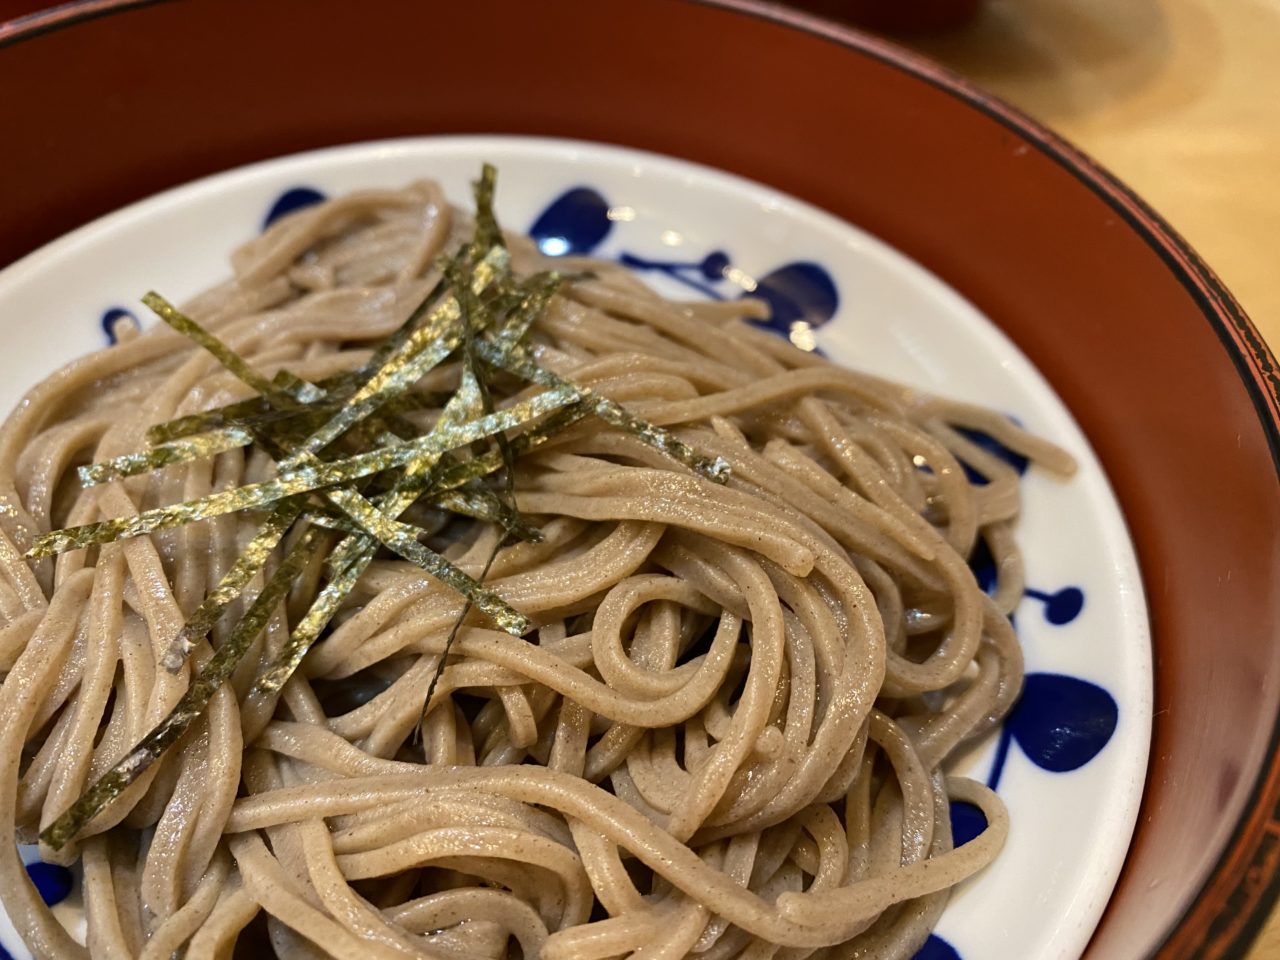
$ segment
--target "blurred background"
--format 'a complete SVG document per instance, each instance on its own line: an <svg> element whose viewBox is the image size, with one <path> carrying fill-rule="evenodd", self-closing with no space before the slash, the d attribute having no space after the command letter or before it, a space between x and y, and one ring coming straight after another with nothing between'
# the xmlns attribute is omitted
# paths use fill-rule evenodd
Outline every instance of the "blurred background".
<svg viewBox="0 0 1280 960"><path fill-rule="evenodd" d="M1083 149L1138 193L1184 235L1233 292L1275 350L1280 344L1280 0L926 0L918 5L891 0L824 0L804 6L831 16L848 9L882 33L934 59L1028 113ZM1280 957L1280 931L1273 930L1274 956Z"/></svg>

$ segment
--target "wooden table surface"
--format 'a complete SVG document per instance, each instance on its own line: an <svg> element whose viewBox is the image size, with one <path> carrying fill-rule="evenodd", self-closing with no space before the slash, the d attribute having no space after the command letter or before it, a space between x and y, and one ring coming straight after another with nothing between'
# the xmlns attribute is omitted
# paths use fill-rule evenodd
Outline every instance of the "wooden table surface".
<svg viewBox="0 0 1280 960"><path fill-rule="evenodd" d="M1274 350L1280 352L1280 0L990 0L977 21L959 33L909 43L1026 111L1084 149L1152 204L1191 243L1235 295ZM1246 960L1280 960L1280 911L1276 912Z"/></svg>

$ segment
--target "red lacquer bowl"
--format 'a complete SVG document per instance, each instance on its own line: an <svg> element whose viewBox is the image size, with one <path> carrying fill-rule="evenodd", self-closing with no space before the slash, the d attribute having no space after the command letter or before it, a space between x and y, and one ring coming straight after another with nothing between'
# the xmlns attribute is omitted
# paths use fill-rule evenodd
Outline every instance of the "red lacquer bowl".
<svg viewBox="0 0 1280 960"><path fill-rule="evenodd" d="M1238 956L1275 901L1280 829L1280 763L1275 754L1280 691L1279 386L1274 360L1232 298L1180 238L1125 188L1052 134L937 67L848 29L755 0L525 3L482 0L445 4L326 0L184 0L162 3L92 0L0 26L1 266L98 215L166 187L253 160L330 144L403 135L460 132L532 133L621 143L699 161L779 187L873 231L940 275L995 321L1043 371L1084 428L1114 483L1139 550L1155 636L1156 714L1146 798L1125 872L1087 956L1119 959Z"/></svg>

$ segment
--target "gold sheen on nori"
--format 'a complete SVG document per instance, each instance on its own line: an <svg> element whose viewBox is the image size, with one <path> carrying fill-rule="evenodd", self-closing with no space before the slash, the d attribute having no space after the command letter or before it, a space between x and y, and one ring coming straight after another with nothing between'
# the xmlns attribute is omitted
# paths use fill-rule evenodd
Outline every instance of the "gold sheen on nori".
<svg viewBox="0 0 1280 960"><path fill-rule="evenodd" d="M277 461L276 478L124 517L54 531L36 539L26 557L35 559L245 510L269 510L255 537L170 643L161 663L176 673L255 578L267 572L276 551L294 529L296 536L225 640L206 656L183 697L167 716L40 835L55 850L65 845L184 735L232 673L307 565L341 531L326 560L326 581L274 660L257 678L251 696L277 694L321 635L382 546L411 561L465 599L424 697L424 716L456 635L473 607L510 634L523 636L534 624L482 583L505 537L537 541L542 533L515 507L515 459L590 415L630 433L716 483L727 480L727 463L701 456L669 432L632 415L616 403L539 366L523 341L567 277L552 271L516 279L492 208L496 170L486 163L474 188L476 212L473 240L438 264L442 277L398 330L386 337L363 367L312 384L284 370L266 378L218 337L154 292L142 302L258 394L252 398L156 425L147 432L151 449L79 468L83 486L109 482L255 444ZM477 580L419 541L426 531L398 518L418 502L440 511L500 525L503 532ZM435 408L414 386L430 371L454 356L461 361L461 381L430 430L420 436L400 412ZM513 375L541 392L495 402L494 373Z"/></svg>

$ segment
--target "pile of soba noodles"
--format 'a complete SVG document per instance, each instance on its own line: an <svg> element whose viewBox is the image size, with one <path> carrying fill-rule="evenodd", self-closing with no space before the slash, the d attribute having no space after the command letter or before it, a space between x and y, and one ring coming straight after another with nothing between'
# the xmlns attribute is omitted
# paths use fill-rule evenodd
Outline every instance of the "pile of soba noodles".
<svg viewBox="0 0 1280 960"><path fill-rule="evenodd" d="M670 303L615 264L555 261L589 273L564 283L527 335L536 361L732 468L727 483L712 482L636 433L587 416L514 459L514 501L542 538L518 541L496 524L420 503L404 514L427 544L530 620L523 637L503 631L443 582L386 550L377 554L300 667L277 694L254 688L331 574L320 557L305 567L233 673L182 737L59 850L43 844L43 859L80 866L88 945L67 934L28 879L19 854L167 715L220 646L304 525L301 521L176 670L164 661L173 641L262 527L263 511L244 511L34 560L24 556L41 534L231 490L275 475L272 452L254 443L112 482L82 486L76 467L148 449L147 428L253 396L214 356L162 325L71 364L32 390L0 431L0 902L36 957L534 958L702 958L909 957L924 941L954 886L994 859L1008 831L1002 803L981 784L947 775L947 758L997 725L1021 689L1021 655L1007 615L1023 590L1011 529L1020 506L1017 474L965 434L978 429L1057 472L1071 471L1067 455L989 411L944 401L830 363L751 323L765 314L759 301ZM473 224L423 181L397 191L366 191L294 213L233 254L234 278L187 304L185 310L266 378L283 371L314 384L360 367L438 281L438 256L461 245ZM457 353L411 387L421 401L398 416L426 432L463 377ZM980 807L987 829L953 849L948 806L957 800ZM998 589L984 594L966 562L981 539L997 559ZM526 239L507 237L517 275L549 266ZM435 694L423 703L459 621ZM506 384L498 408L530 387ZM971 484L962 461L990 480Z"/></svg>

